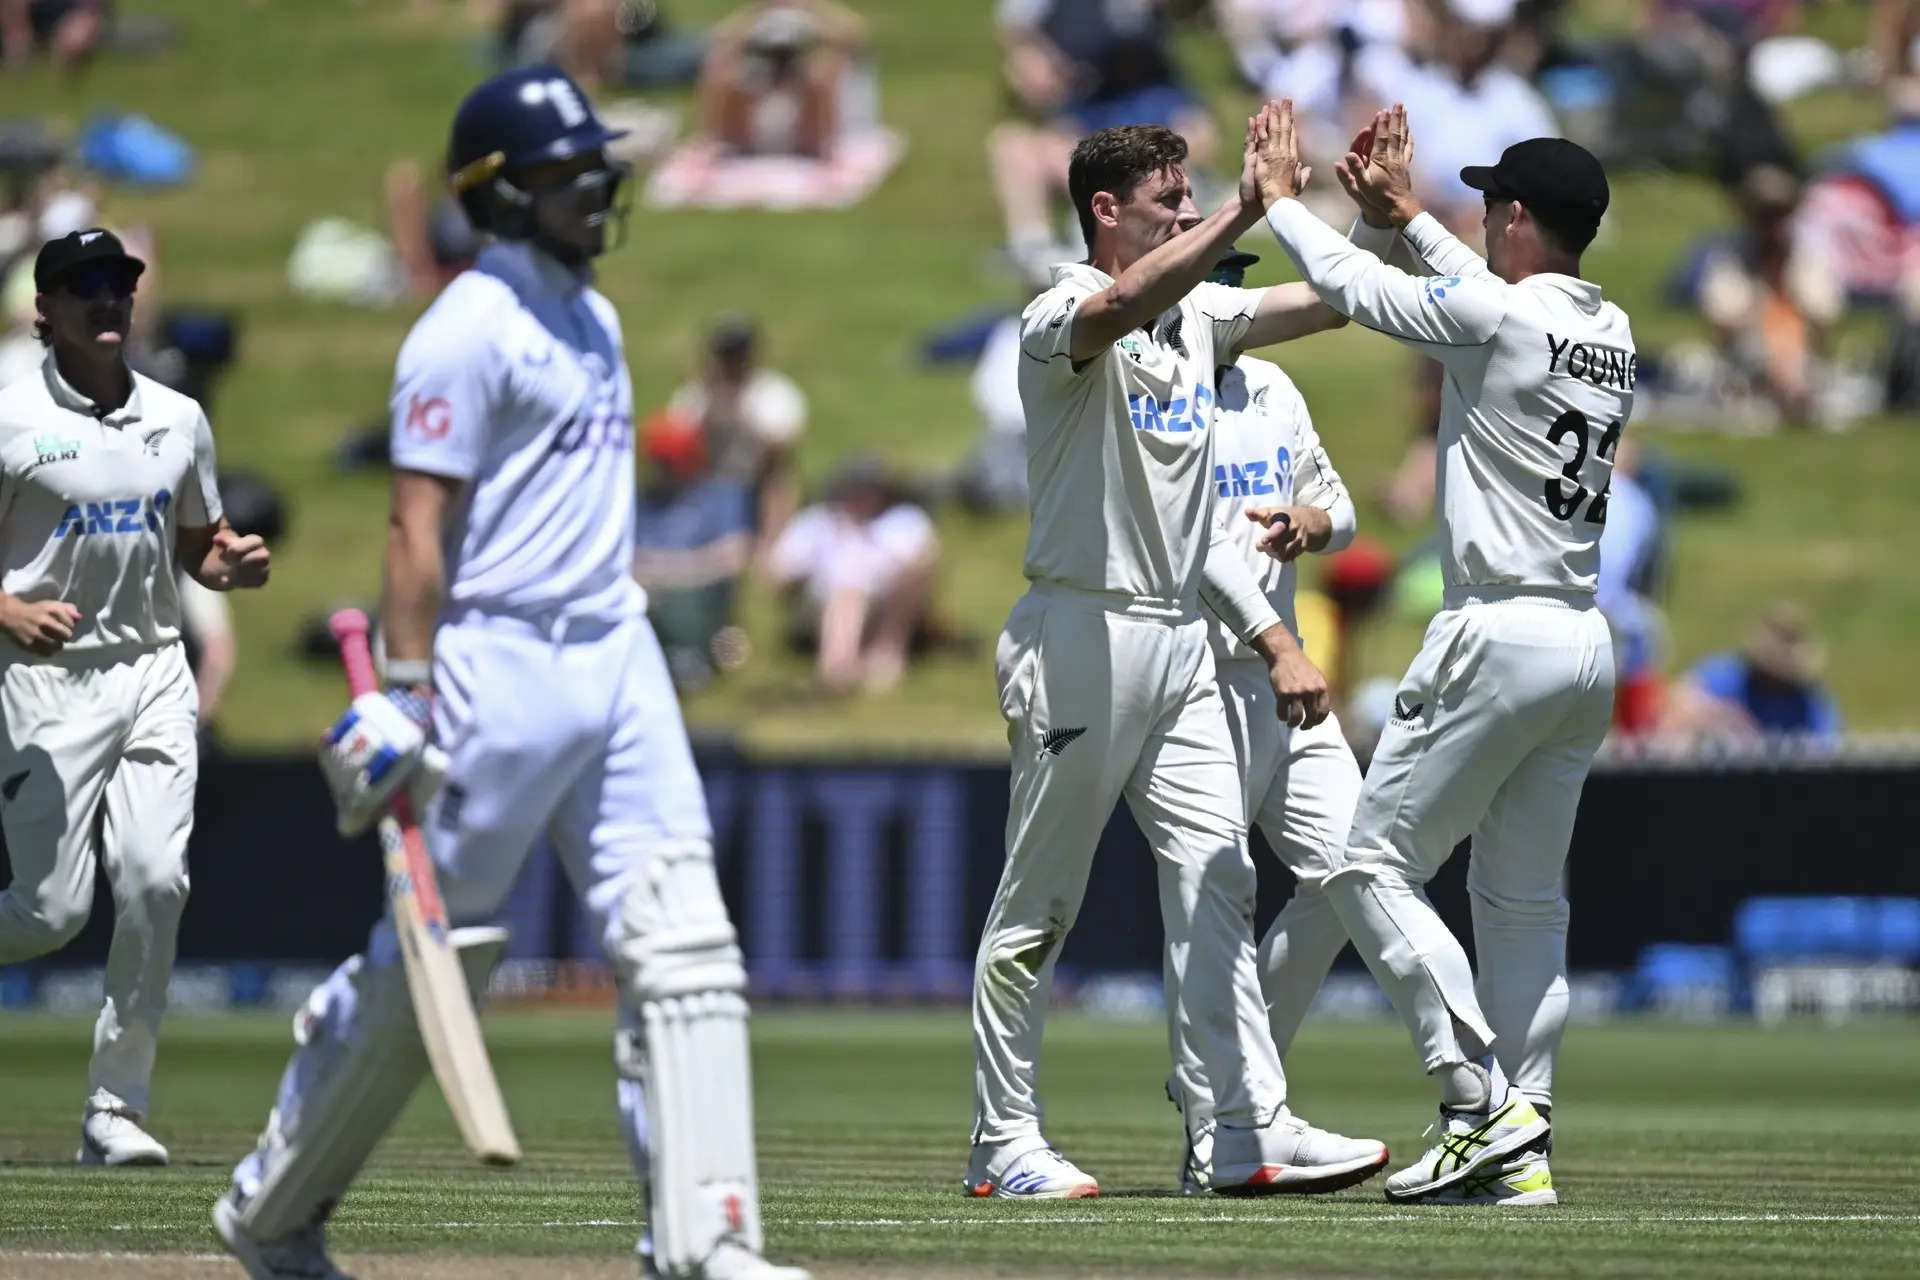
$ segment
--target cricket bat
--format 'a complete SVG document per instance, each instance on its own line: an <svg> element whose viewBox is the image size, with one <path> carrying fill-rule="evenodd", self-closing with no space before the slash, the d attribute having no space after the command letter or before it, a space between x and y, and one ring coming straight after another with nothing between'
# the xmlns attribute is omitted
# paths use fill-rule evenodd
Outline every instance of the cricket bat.
<svg viewBox="0 0 1920 1280"><path fill-rule="evenodd" d="M434 1073L468 1148L485 1164L512 1165L521 1160L521 1150L483 1042L473 1002L456 950L450 943L448 921L434 871L404 787L378 825L390 911L403 955L405 972L421 1037ZM368 619L359 609L344 609L331 615L328 626L337 641L351 694L355 696L378 689L368 637Z"/></svg>

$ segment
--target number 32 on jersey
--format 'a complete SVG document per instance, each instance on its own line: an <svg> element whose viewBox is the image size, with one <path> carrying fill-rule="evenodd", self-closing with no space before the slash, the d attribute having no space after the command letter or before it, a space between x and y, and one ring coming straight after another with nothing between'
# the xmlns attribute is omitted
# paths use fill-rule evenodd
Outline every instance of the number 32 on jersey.
<svg viewBox="0 0 1920 1280"><path fill-rule="evenodd" d="M1580 480L1591 451L1596 451L1591 436L1592 423L1580 410L1568 410L1553 421L1545 432L1547 441L1558 448L1571 436L1575 449L1574 457L1563 467L1561 474L1544 481L1544 498L1549 511L1558 519L1572 521L1584 504L1587 508L1585 518L1590 524L1605 524L1611 483L1610 478L1588 504L1590 493ZM1597 454L1602 460L1613 461L1623 425L1617 420L1609 424L1597 442ZM1562 478L1573 483L1569 492Z"/></svg>

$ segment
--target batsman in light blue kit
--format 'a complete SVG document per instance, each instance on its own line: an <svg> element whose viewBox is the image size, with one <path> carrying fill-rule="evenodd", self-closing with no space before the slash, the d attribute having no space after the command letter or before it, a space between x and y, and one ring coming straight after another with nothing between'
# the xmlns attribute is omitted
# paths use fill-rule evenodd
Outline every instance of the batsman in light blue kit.
<svg viewBox="0 0 1920 1280"><path fill-rule="evenodd" d="M631 389L616 310L592 285L591 260L606 249L624 171L604 151L615 138L570 79L548 67L501 74L470 93L454 120L447 172L474 224L494 240L418 321L400 353L391 407L394 478L382 610L387 690L355 699L356 727L404 763L373 782L346 760L322 755L347 833L370 827L401 785L410 787L453 924L481 923L497 913L530 849L544 833L585 900L621 986L615 1047L618 1122L649 1204L641 1274L707 1280L804 1280L805 1272L763 1261L753 1138L744 963L716 879L708 814L666 667L632 575L635 467ZM297 1047L257 1148L240 1163L214 1214L221 1237L254 1277L340 1277L322 1238L326 1218L427 1071L391 923L380 922L367 944L314 992L295 1023ZM471 987L482 991L500 944L498 930L454 930Z"/></svg>

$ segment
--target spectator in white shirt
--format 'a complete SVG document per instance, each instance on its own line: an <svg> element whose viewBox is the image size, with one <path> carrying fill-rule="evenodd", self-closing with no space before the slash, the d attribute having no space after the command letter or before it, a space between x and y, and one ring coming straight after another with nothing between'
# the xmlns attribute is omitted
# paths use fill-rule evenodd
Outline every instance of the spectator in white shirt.
<svg viewBox="0 0 1920 1280"><path fill-rule="evenodd" d="M827 501L799 512L773 546L769 568L775 582L795 593L805 627L817 645L817 671L823 686L835 692L883 692L896 686L903 675L910 648L926 621L939 549L936 531L925 510L905 499L885 468L871 461L857 461L845 468L832 486Z"/></svg>
<svg viewBox="0 0 1920 1280"><path fill-rule="evenodd" d="M755 494L755 531L761 560L799 507L800 489L793 456L806 427L807 409L804 394L790 378L763 365L760 337L754 321L734 314L718 320L709 332L705 361L700 377L675 391L668 408L701 424L714 474L747 483Z"/></svg>

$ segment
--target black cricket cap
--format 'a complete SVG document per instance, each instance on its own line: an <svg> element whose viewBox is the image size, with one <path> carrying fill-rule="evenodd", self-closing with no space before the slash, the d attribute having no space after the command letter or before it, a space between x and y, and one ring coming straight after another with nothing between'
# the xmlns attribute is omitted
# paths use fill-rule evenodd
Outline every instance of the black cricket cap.
<svg viewBox="0 0 1920 1280"><path fill-rule="evenodd" d="M1535 138L1508 146L1494 166L1468 166L1459 171L1463 183L1496 199L1511 200L1566 222L1597 227L1610 202L1610 187L1599 160L1585 148L1564 138Z"/></svg>
<svg viewBox="0 0 1920 1280"><path fill-rule="evenodd" d="M66 277L79 269L101 263L118 263L127 268L136 279L143 272L147 264L127 253L118 237L102 227L75 231L44 243L35 260L33 277L37 292L50 292Z"/></svg>
<svg viewBox="0 0 1920 1280"><path fill-rule="evenodd" d="M1238 286L1242 282L1246 269L1260 261L1260 256L1230 246L1206 277L1210 281Z"/></svg>

